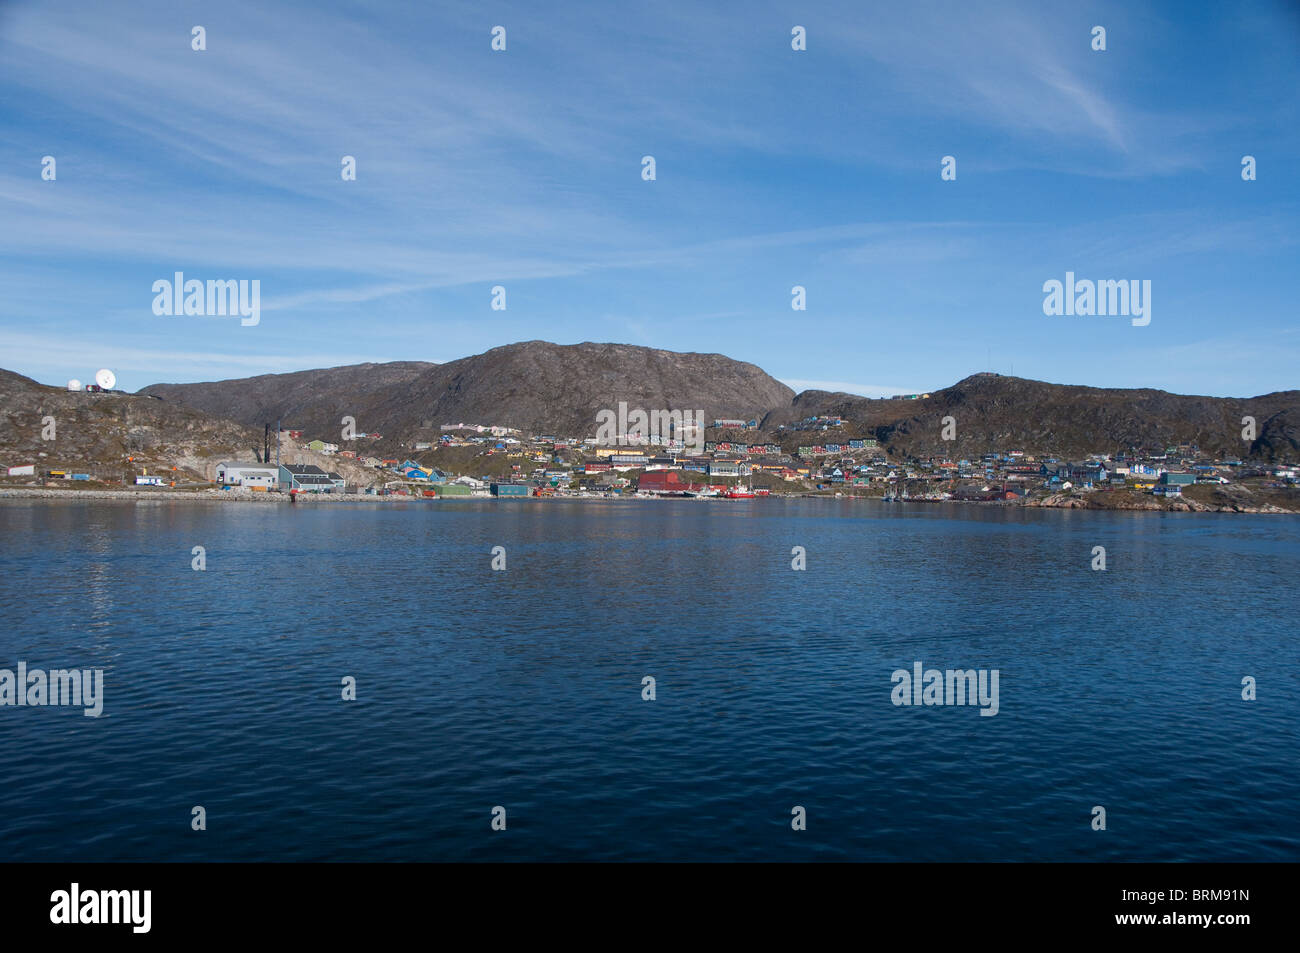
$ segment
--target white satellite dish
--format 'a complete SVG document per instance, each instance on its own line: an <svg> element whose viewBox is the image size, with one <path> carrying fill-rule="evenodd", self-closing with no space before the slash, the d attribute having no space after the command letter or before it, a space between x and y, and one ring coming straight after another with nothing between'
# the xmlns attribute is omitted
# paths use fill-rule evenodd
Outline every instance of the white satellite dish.
<svg viewBox="0 0 1300 953"><path fill-rule="evenodd" d="M82 387L82 382L76 379L70 379L67 384L67 390L71 392L81 391Z"/></svg>
<svg viewBox="0 0 1300 953"><path fill-rule="evenodd" d="M116 378L112 371L108 369L101 369L96 373L95 378L97 384L102 388L106 390L112 389L116 382Z"/></svg>

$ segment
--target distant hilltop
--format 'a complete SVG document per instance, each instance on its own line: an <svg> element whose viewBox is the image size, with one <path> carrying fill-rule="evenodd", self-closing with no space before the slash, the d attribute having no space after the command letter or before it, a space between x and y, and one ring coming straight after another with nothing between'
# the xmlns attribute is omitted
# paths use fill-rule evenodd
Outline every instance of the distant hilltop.
<svg viewBox="0 0 1300 953"><path fill-rule="evenodd" d="M354 417L360 430L409 436L459 421L511 427L534 433L594 434L597 413L624 403L647 410L704 409L710 417L758 419L775 407L789 406L795 392L757 367L717 354L681 353L629 345L601 343L563 345L534 341L504 346L444 364L403 363L359 365L201 384L154 384L139 392L256 427L285 413L286 424L319 436L338 435L342 416Z"/></svg>
<svg viewBox="0 0 1300 953"><path fill-rule="evenodd" d="M876 440L893 455L902 457L957 456L996 450L1020 450L1032 454L1080 457L1088 454L1188 446L1216 456L1248 457L1268 461L1291 461L1300 457L1300 391L1291 390L1243 399L1177 395L1154 389L1109 389L1049 383L982 372L925 396L877 400L841 393L808 390L796 396L789 407L773 411L762 421L765 430L814 416L839 417ZM1245 440L1243 418L1250 418L1253 436ZM953 440L944 441L945 421L952 422Z"/></svg>
<svg viewBox="0 0 1300 953"><path fill-rule="evenodd" d="M443 425L458 422L577 437L595 435L598 414L625 405L647 411L703 411L705 420L752 424L749 442L771 441L788 450L842 436L874 438L880 449L895 457L966 456L999 449L1074 458L1088 454L1194 445L1205 453L1274 462L1300 460L1300 392L1294 390L1241 399L1176 395L1154 389L1108 389L1048 383L981 372L932 393L881 399L811 390L797 394L756 366L718 354L682 353L623 344L593 343L566 345L531 340L442 364L415 361L356 365L205 383L148 385L138 393L95 402L1 371L0 451L39 449L39 420L47 407L80 414L117 450L148 443L152 451L170 443L196 452L206 441L212 454L241 445L247 453L263 446L265 424L336 444L347 417L359 433L382 434L385 445L395 448L437 440ZM1243 417L1252 419L1248 440L1243 438ZM812 440L809 429L828 432Z"/></svg>

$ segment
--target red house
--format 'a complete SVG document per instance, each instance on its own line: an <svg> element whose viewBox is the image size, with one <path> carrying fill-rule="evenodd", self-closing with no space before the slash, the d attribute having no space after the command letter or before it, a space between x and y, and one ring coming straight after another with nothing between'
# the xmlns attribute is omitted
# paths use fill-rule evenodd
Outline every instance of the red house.
<svg viewBox="0 0 1300 953"><path fill-rule="evenodd" d="M681 474L672 470L658 470L645 473L639 477L637 488L639 492L645 492L665 494L678 494L693 493L703 489L703 485L687 482L681 479Z"/></svg>

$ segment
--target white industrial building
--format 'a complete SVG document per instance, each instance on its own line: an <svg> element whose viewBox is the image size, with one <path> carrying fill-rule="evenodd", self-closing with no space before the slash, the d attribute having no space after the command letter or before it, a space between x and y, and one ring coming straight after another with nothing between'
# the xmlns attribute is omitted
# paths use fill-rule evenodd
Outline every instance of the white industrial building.
<svg viewBox="0 0 1300 953"><path fill-rule="evenodd" d="M218 464L216 477L219 484L249 488L272 489L278 487L279 479L277 468L273 466L232 462Z"/></svg>

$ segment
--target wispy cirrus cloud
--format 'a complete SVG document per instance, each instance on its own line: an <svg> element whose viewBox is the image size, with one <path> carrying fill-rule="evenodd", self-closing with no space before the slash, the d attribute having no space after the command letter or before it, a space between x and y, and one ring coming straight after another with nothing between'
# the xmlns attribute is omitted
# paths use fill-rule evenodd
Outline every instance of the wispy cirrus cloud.
<svg viewBox="0 0 1300 953"><path fill-rule="evenodd" d="M939 353L964 377L969 345L987 327L1014 327L1019 360L1065 379L1086 379L1091 356L1066 327L1035 322L1037 287L1065 268L1143 269L1157 279L1160 307L1177 302L1177 328L1197 340L1216 318L1197 301L1257 302L1259 327L1276 327L1283 257L1296 241L1297 188L1276 173L1296 142L1293 96L1298 64L1269 3L1242 15L1191 0L1176 18L1154 4L1103 2L1084 12L1026 2L919 2L900 9L831 2L799 8L760 0L744 13L661 0L625 10L584 2L546 8L507 0L489 11L468 0L372 9L282 1L179 8L159 0L112 6L74 1L54 6L17 0L0 20L0 91L8 111L0 151L0 321L46 337L46 366L57 368L67 338L111 342L143 356L231 355L230 368L271 368L318 337L344 353L449 348L461 352L525 338L607 339L609 314L637 341L733 350L762 365L796 368L809 379L849 382L862 362L887 347L898 379L931 379ZM253 336L217 323L151 320L149 283L177 269L192 277L261 278L265 320ZM1183 50L1215 36L1219 53L1189 74ZM1239 155L1255 150L1267 175L1247 186L1236 175ZM1150 335L1123 344L1142 356L1173 322L1167 310ZM509 52L491 53L488 29L498 21L509 26ZM487 287L509 285L510 311L489 312ZM810 311L792 314L789 288L806 284ZM1089 50L1091 24L1108 26L1110 50ZM959 180L940 182L938 159L958 155ZM808 51L788 49L794 21L808 27ZM208 50L190 50L191 21L208 28ZM40 180L39 158L57 156L58 181ZM643 154L657 156L659 179L640 180ZM341 156L357 158L357 181L339 179Z"/></svg>

